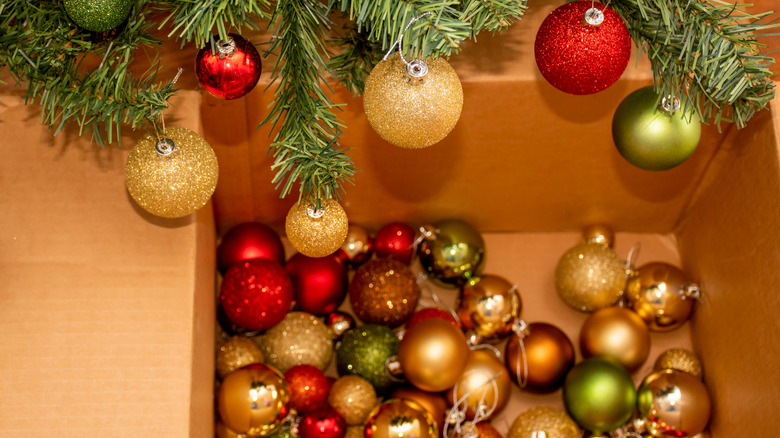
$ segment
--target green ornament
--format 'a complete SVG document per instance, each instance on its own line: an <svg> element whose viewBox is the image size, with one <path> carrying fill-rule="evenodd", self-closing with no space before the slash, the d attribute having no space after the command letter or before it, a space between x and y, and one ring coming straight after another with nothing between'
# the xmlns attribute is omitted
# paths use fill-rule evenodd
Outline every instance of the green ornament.
<svg viewBox="0 0 780 438"><path fill-rule="evenodd" d="M622 366L610 360L596 357L583 360L568 373L563 387L563 398L565 407L569 414L580 426L597 434L614 430L624 425L630 418L633 412L636 401L636 391L631 376Z"/></svg>
<svg viewBox="0 0 780 438"><path fill-rule="evenodd" d="M685 108L684 102L671 98L658 105L659 99L652 86L639 89L628 95L618 106L613 117L612 128L613 139L618 151L630 163L642 169L656 171L667 170L677 166L686 160L695 150L699 143L701 132L701 120L692 108ZM671 109L679 105L679 109L669 113L663 105Z"/></svg>
<svg viewBox="0 0 780 438"><path fill-rule="evenodd" d="M398 355L399 340L391 329L385 326L373 324L367 324L362 326L349 329L343 334L340 345L337 350L337 369L340 376L355 375L362 377L372 384L378 393L385 392L393 386L394 381L386 370L386 363L391 356Z"/></svg>
<svg viewBox="0 0 780 438"><path fill-rule="evenodd" d="M118 26L127 19L133 5L133 0L64 0L64 6L68 16L79 26L86 30L94 32L104 32L113 29Z"/></svg>
<svg viewBox="0 0 780 438"><path fill-rule="evenodd" d="M462 287L470 280L475 278L481 273L485 260L485 243L479 232L466 222L458 220L446 220L438 223L426 232L426 238L422 243L420 249L420 261L428 276L436 283L445 287L449 286Z"/></svg>

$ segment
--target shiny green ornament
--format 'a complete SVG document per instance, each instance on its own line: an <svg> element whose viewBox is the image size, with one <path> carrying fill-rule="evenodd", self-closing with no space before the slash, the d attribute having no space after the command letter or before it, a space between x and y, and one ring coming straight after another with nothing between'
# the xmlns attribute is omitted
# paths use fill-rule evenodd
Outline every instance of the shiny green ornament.
<svg viewBox="0 0 780 438"><path fill-rule="evenodd" d="M459 220L446 220L429 227L423 227L425 238L421 244L419 257L422 265L429 277L437 284L447 287L462 287L470 280L476 278L482 271L485 260L485 243L479 232L466 222Z"/></svg>
<svg viewBox="0 0 780 438"><path fill-rule="evenodd" d="M77 25L86 30L94 32L104 32L115 28L125 21L129 15L133 4L133 0L64 0L64 6L67 14Z"/></svg>
<svg viewBox="0 0 780 438"><path fill-rule="evenodd" d="M630 163L644 170L659 171L671 169L684 162L695 150L699 143L701 132L701 120L692 108L686 108L685 103L673 98L661 100L650 85L639 89L628 95L618 106L613 117L612 128L613 139L618 151Z"/></svg>
<svg viewBox="0 0 780 438"><path fill-rule="evenodd" d="M395 382L386 370L386 363L390 357L398 354L399 340L391 329L385 326L373 324L366 324L346 331L342 336L341 343L336 352L337 369L340 376L355 375L362 377L372 384L378 393L384 392L391 388Z"/></svg>
<svg viewBox="0 0 780 438"><path fill-rule="evenodd" d="M565 407L569 414L580 426L597 434L614 430L624 425L630 418L633 412L636 401L636 391L631 376L622 366L610 360L596 357L583 360L568 373L563 388L563 398Z"/></svg>

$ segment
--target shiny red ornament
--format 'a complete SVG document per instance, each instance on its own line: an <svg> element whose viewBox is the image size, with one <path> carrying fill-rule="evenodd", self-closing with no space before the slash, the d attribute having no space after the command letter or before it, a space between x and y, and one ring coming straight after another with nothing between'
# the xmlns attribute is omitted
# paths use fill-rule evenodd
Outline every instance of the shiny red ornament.
<svg viewBox="0 0 780 438"><path fill-rule="evenodd" d="M290 398L288 406L296 410L300 413L306 413L327 405L327 398L331 384L329 384L328 379L321 370L311 365L305 364L293 366L284 373L284 377L289 393Z"/></svg>
<svg viewBox="0 0 780 438"><path fill-rule="evenodd" d="M262 71L261 58L259 53L252 43L240 36L231 33L225 41L213 38L217 41L213 52L210 44L199 51L196 57L195 68L200 85L211 94L217 97L228 100L239 98L245 96L256 86Z"/></svg>
<svg viewBox="0 0 780 438"><path fill-rule="evenodd" d="M339 412L330 406L326 406L304 414L300 419L298 430L299 438L343 438L346 433L347 425L346 421Z"/></svg>
<svg viewBox="0 0 780 438"><path fill-rule="evenodd" d="M217 263L219 271L223 274L234 264L245 261L258 258L270 260L280 264L284 264L285 254L282 242L278 234L270 227L264 224L256 222L245 222L231 228L223 236L217 250Z"/></svg>
<svg viewBox="0 0 780 438"><path fill-rule="evenodd" d="M247 329L254 330L264 330L274 326L282 320L289 311L293 297L293 286L289 276L284 267L275 262L263 259L255 259L231 266L225 274L221 285L220 302L228 318L235 323Z"/></svg>
<svg viewBox="0 0 780 438"><path fill-rule="evenodd" d="M434 318L440 318L449 321L455 327L460 329L461 327L457 320L451 313L439 308L424 308L419 310L418 310L406 321L405 326L407 330L409 329L417 323L425 319Z"/></svg>
<svg viewBox="0 0 780 438"><path fill-rule="evenodd" d="M414 257L416 233L412 227L406 224L398 222L394 222L386 225L379 229L374 238L375 253L379 257L391 257L403 263L409 265Z"/></svg>
<svg viewBox="0 0 780 438"><path fill-rule="evenodd" d="M347 236L344 242L335 254L342 262L350 266L357 266L365 262L371 258L374 248L373 240L367 229L361 226L354 224L349 224Z"/></svg>
<svg viewBox="0 0 780 438"><path fill-rule="evenodd" d="M565 4L553 10L540 26L535 39L534 49L537 66L545 79L555 87L564 92L576 95L592 94L604 90L618 80L626 68L631 54L631 38L623 19L613 10L608 8L602 4L589 1L578 1ZM598 25L589 24L585 20L585 13L593 7L603 14L603 22Z"/></svg>
<svg viewBox="0 0 780 438"><path fill-rule="evenodd" d="M318 315L326 315L336 310L343 301L347 292L347 269L337 256L333 255L322 257L310 257L301 253L297 253L288 260L286 267L293 283L295 300L298 308L306 312Z"/></svg>

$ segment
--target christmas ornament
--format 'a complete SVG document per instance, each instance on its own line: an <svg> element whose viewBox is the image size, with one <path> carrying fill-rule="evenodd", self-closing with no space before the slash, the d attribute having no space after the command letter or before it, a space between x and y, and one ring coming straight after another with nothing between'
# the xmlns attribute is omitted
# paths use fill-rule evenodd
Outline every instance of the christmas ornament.
<svg viewBox="0 0 780 438"><path fill-rule="evenodd" d="M425 391L436 392L446 390L458 382L466 366L469 349L465 337L461 331L446 320L435 318L430 318L419 322L406 331L398 349L398 359L405 378L416 387Z"/></svg>
<svg viewBox="0 0 780 438"><path fill-rule="evenodd" d="M477 432L477 438L503 438L500 432L492 426L489 422L485 421L481 421L475 424Z"/></svg>
<svg viewBox="0 0 780 438"><path fill-rule="evenodd" d="M349 224L346 238L344 242L336 252L335 255L344 263L355 266L363 263L369 259L372 255L374 246L373 241L368 231L363 227L353 224Z"/></svg>
<svg viewBox="0 0 780 438"><path fill-rule="evenodd" d="M317 315L325 315L335 311L345 298L347 290L347 270L343 263L334 255L330 255L322 257L310 257L301 253L297 253L288 260L286 267L294 286L294 296L298 309Z"/></svg>
<svg viewBox="0 0 780 438"><path fill-rule="evenodd" d="M563 411L556 408L544 406L530 408L517 416L510 427L506 438L536 438L540 437L551 438L582 438L582 432L574 421Z"/></svg>
<svg viewBox="0 0 780 438"><path fill-rule="evenodd" d="M697 148L701 133L701 121L693 109L680 104L679 99L670 96L662 100L650 85L635 91L627 96L616 108L612 123L612 136L618 151L629 163L644 170L659 171L671 169L683 163Z"/></svg>
<svg viewBox="0 0 780 438"><path fill-rule="evenodd" d="M616 429L628 421L633 412L636 399L636 392L630 375L622 366L611 360L603 358L588 358L573 367L566 377L563 388L563 398L566 409L571 417L582 427L596 434L602 433Z"/></svg>
<svg viewBox="0 0 780 438"><path fill-rule="evenodd" d="M243 336L233 336L219 346L216 358L216 371L221 380L230 373L249 364L259 363L263 363L264 359L263 355L259 347L251 340Z"/></svg>
<svg viewBox="0 0 780 438"><path fill-rule="evenodd" d="M345 438L364 438L364 427L361 423L361 425L355 426L349 426L348 424L346 431Z"/></svg>
<svg viewBox="0 0 780 438"><path fill-rule="evenodd" d="M256 222L245 222L231 228L223 236L217 249L217 263L220 273L224 274L230 266L237 263L258 258L270 260L284 265L285 257L284 247L278 234L267 225Z"/></svg>
<svg viewBox="0 0 780 438"><path fill-rule="evenodd" d="M176 218L186 216L202 208L211 197L216 187L218 176L218 165L215 153L204 139L192 131L181 127L170 127L161 139L150 132L137 142L127 157L125 172L125 181L128 192L138 205L151 214L167 218Z"/></svg>
<svg viewBox="0 0 780 438"><path fill-rule="evenodd" d="M341 438L345 437L347 425L344 419L336 410L329 406L325 406L304 414L301 418L298 427L298 436L301 438Z"/></svg>
<svg viewBox="0 0 780 438"><path fill-rule="evenodd" d="M575 357L573 345L565 333L553 325L541 322L532 322L523 330L510 336L506 345L505 354L505 363L511 377L523 390L536 393L547 393L559 389L563 384L566 374L574 365Z"/></svg>
<svg viewBox="0 0 780 438"><path fill-rule="evenodd" d="M130 0L64 0L63 5L68 16L71 19L80 27L91 32L104 32L115 28L125 21L128 17L131 11L134 2Z"/></svg>
<svg viewBox="0 0 780 438"><path fill-rule="evenodd" d="M221 304L222 303L217 303L216 310L216 317L219 327L225 335L229 336L236 335L240 335L244 337L250 337L257 336L260 332L257 330L250 330L243 327L230 320Z"/></svg>
<svg viewBox="0 0 780 438"><path fill-rule="evenodd" d="M412 401L403 399L391 399L376 407L370 415L365 427L365 438L438 438L439 434L431 414L418 404Z"/></svg>
<svg viewBox="0 0 780 438"><path fill-rule="evenodd" d="M458 220L445 220L433 226L424 227L425 238L421 244L419 257L422 265L429 277L437 284L447 287L459 287L465 285L467 281L478 276L482 270L485 258L485 245L482 236L468 223Z"/></svg>
<svg viewBox="0 0 780 438"><path fill-rule="evenodd" d="M215 434L217 438L242 438L246 435L238 434L230 429L226 426L219 419L215 423Z"/></svg>
<svg viewBox="0 0 780 438"><path fill-rule="evenodd" d="M621 17L614 11L601 4L588 1L578 1L564 4L552 11L542 23L537 33L534 45L536 63L543 77L552 85L562 91L576 95L592 94L604 90L618 80L626 68L631 54L631 39L627 28Z"/></svg>
<svg viewBox="0 0 780 438"><path fill-rule="evenodd" d="M388 258L380 258L368 261L359 267L349 285L349 299L356 316L364 322L381 324L391 326L396 326L401 324L413 314L419 300L420 290L413 273L408 266L394 259Z"/></svg>
<svg viewBox="0 0 780 438"><path fill-rule="evenodd" d="M195 62L195 69L200 85L208 92L216 97L228 100L235 99L245 96L256 86L262 71L261 58L257 50L251 42L238 35L231 33L226 40L219 40L218 36L214 36L215 46L207 45L198 52Z"/></svg>
<svg viewBox="0 0 780 438"><path fill-rule="evenodd" d="M457 74L444 58L407 61L395 54L382 60L372 69L365 82L364 98L364 110L370 124L380 137L392 144L404 148L415 149L428 147L440 141L449 134L459 119L463 103L463 90Z"/></svg>
<svg viewBox="0 0 780 438"><path fill-rule="evenodd" d="M409 329L419 322L429 318L436 318L443 319L450 322L454 326L460 330L460 325L452 313L439 308L424 308L419 310L418 310L406 321L405 326L407 330Z"/></svg>
<svg viewBox="0 0 780 438"><path fill-rule="evenodd" d="M340 340L345 332L356 325L353 317L348 313L340 311L334 311L325 318L325 323L328 328L330 328L336 341Z"/></svg>
<svg viewBox="0 0 780 438"><path fill-rule="evenodd" d="M600 243L586 242L577 245L570 249L560 258L555 271L555 285L557 293L564 302L574 308L586 312L590 312L616 304L620 298L626 283L626 269L623 263L612 249Z"/></svg>
<svg viewBox="0 0 780 438"><path fill-rule="evenodd" d="M362 326L351 329L344 333L336 355L338 372L340 376L351 375L358 375L371 383L379 394L391 388L394 382L386 370L386 363L390 357L398 353L399 343L398 339L390 328L374 324L367 324Z"/></svg>
<svg viewBox="0 0 780 438"><path fill-rule="evenodd" d="M606 225L602 224L592 224L584 228L583 233L583 238L585 242L599 243L607 246L613 249L614 239L614 231Z"/></svg>
<svg viewBox="0 0 780 438"><path fill-rule="evenodd" d="M325 374L319 369L311 365L305 364L290 367L284 374L284 379L288 389L289 395L289 407L301 413L306 413L325 406L327 402L329 391L331 387Z"/></svg>
<svg viewBox="0 0 780 438"><path fill-rule="evenodd" d="M418 404L426 411L430 413L438 430L443 430L445 418L448 407L446 400L442 394L425 391L416 388L408 387L401 387L394 390L389 397L391 399L403 399L412 401Z"/></svg>
<svg viewBox="0 0 780 438"><path fill-rule="evenodd" d="M496 342L510 333L513 325L520 315L522 307L522 302L517 287L502 277L495 275L487 274L471 280L465 285L461 293L457 313L463 329L473 331L483 340L487 342Z"/></svg>
<svg viewBox="0 0 780 438"><path fill-rule="evenodd" d="M263 436L268 435L280 424L287 414L286 404L289 399L287 388L282 375L271 367L259 364L254 364L247 367L239 369L226 376L219 387L217 394L217 406L220 417L225 426L236 433Z"/></svg>
<svg viewBox="0 0 780 438"><path fill-rule="evenodd" d="M321 209L316 209L311 205L297 204L292 206L287 215L285 225L286 234L290 242L297 251L311 257L323 257L331 254L341 247L346 238L348 227L348 220L345 212L339 203L332 199L322 201Z"/></svg>
<svg viewBox="0 0 780 438"><path fill-rule="evenodd" d="M465 367L461 375L455 385L447 391L446 399L451 406L458 411L464 412L467 419L471 420L478 416L482 419L488 419L502 410L508 402L511 389L511 381L509 375L502 362L491 350L478 348L469 352Z"/></svg>
<svg viewBox="0 0 780 438"><path fill-rule="evenodd" d="M381 227L377 232L374 238L375 250L376 255L380 257L391 257L407 265L410 264L415 253L415 248L416 232L412 227L406 224L398 222L394 222Z"/></svg>
<svg viewBox="0 0 780 438"><path fill-rule="evenodd" d="M612 307L599 310L590 315L584 322L580 331L580 346L583 357L606 356L614 360L630 371L635 371L643 364L649 355L650 347L650 337L649 330L640 317L630 310L619 307Z"/></svg>
<svg viewBox="0 0 780 438"><path fill-rule="evenodd" d="M309 364L321 370L325 369L330 361L332 355L333 337L328 327L318 320L315 316L305 312L295 311L288 313L280 322L266 331L264 335L260 337L260 346L266 359L266 363L284 372L296 365Z"/></svg>
<svg viewBox="0 0 780 438"><path fill-rule="evenodd" d="M692 314L695 301L699 296L699 286L691 281L686 274L676 267L667 263L659 262L652 262L638 268L628 282L626 289L625 296L628 302L628 307L635 311L644 321L650 330L663 332L672 330L677 328L687 321Z"/></svg>
<svg viewBox="0 0 780 438"><path fill-rule="evenodd" d="M674 369L687 372L699 378L703 376L702 364L698 357L692 352L688 350L680 348L672 348L661 353L656 360L653 369L656 371L667 369Z"/></svg>
<svg viewBox="0 0 780 438"><path fill-rule="evenodd" d="M664 437L671 436L682 437L693 436L703 431L709 421L711 410L711 401L707 389L700 379L686 372L677 370L668 369L654 372L644 379L637 392L638 402L637 406L639 414L644 420L645 427L652 437Z"/></svg>
<svg viewBox="0 0 780 438"><path fill-rule="evenodd" d="M328 404L340 413L348 425L363 425L375 406L377 401L377 395L375 390L371 383L361 377L354 375L348 375L341 377L335 381L328 395L327 400Z"/></svg>
<svg viewBox="0 0 780 438"><path fill-rule="evenodd" d="M221 284L220 302L228 317L237 324L252 330L265 330L279 323L289 311L293 296L293 286L288 274L282 266L277 263L263 259L254 259L234 265L226 271Z"/></svg>

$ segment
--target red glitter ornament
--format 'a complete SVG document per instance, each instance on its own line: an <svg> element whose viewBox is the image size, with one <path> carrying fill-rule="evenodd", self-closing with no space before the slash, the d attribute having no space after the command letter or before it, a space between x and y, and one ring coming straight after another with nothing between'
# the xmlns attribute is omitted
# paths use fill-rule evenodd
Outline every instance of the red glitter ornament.
<svg viewBox="0 0 780 438"><path fill-rule="evenodd" d="M388 256L408 265L410 264L414 255L416 233L412 227L404 223L394 222L386 225L379 229L374 238L375 252L379 257L383 257Z"/></svg>
<svg viewBox="0 0 780 438"><path fill-rule="evenodd" d="M298 431L300 438L343 438L346 433L347 424L344 418L333 407L327 406L302 415L300 420Z"/></svg>
<svg viewBox="0 0 780 438"><path fill-rule="evenodd" d="M537 32L534 49L537 66L546 80L561 91L576 95L592 94L604 90L618 80L626 68L631 54L631 38L623 19L614 11L601 4L588 1L578 1L565 4L555 9L545 19ZM586 14L592 7L596 9L595 17L603 13L603 21L598 25L588 24L592 19L585 20Z"/></svg>
<svg viewBox="0 0 780 438"><path fill-rule="evenodd" d="M217 264L219 270L223 275L232 264L259 258L270 260L280 264L284 264L285 253L282 242L278 234L271 228L264 224L256 222L246 222L235 226L227 231L222 238L217 250Z"/></svg>
<svg viewBox="0 0 780 438"><path fill-rule="evenodd" d="M230 33L226 41L218 40L213 54L210 44L199 51L196 57L195 66L196 72L200 85L214 96L228 100L239 98L245 96L256 86L262 71L261 58L257 50L252 43L240 36Z"/></svg>
<svg viewBox="0 0 780 438"><path fill-rule="evenodd" d="M347 270L344 264L333 254L323 257L309 257L301 253L297 253L288 260L286 268L292 280L294 288L294 296L298 309L317 315L326 315L336 310L343 301L347 292Z"/></svg>
<svg viewBox="0 0 780 438"><path fill-rule="evenodd" d="M274 326L282 320L289 311L293 296L293 287L289 276L283 267L277 263L263 259L255 259L235 265L228 269L223 278L221 286L220 301L225 313L231 321L245 328L252 330L264 330Z"/></svg>
<svg viewBox="0 0 780 438"><path fill-rule="evenodd" d="M328 395L331 385L323 372L314 366L306 364L293 366L284 373L284 377L290 396L289 407L295 409L300 413L306 413L322 407L326 406Z"/></svg>
<svg viewBox="0 0 780 438"><path fill-rule="evenodd" d="M439 308L424 308L417 311L406 321L405 325L407 330L422 320L432 318L438 318L446 320L453 324L457 328L461 329L460 325L456 319L451 313Z"/></svg>

